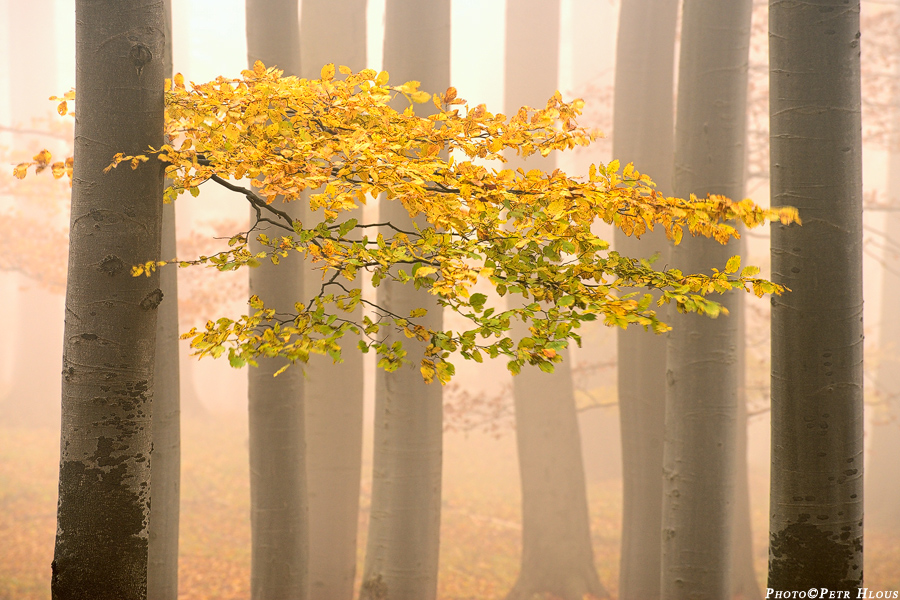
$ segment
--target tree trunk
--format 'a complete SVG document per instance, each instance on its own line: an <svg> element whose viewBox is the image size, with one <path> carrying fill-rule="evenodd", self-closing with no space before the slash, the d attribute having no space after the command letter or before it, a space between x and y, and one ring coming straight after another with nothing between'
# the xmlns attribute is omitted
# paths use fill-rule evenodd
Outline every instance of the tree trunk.
<svg viewBox="0 0 900 600"><path fill-rule="evenodd" d="M76 54L78 99L62 381L62 423L58 523L51 584L53 600L144 600L147 596L148 528L150 492L151 416L156 310L162 298L158 276L132 278L130 266L158 258L160 247L163 166L154 159L134 171L126 167L103 173L116 151L139 155L163 143L163 95L165 26L162 3L149 4L134 1L96 2L76 1Z"/></svg>
<svg viewBox="0 0 900 600"><path fill-rule="evenodd" d="M596 573L591 542L584 470L576 411L569 352L563 352L563 360L552 374L547 374L534 367L527 367L513 379L518 457L522 488L522 560L519 576L506 600L526 600L538 593L550 592L564 600L581 600L586 593L600 598L608 596ZM523 104L542 108L557 89L560 9L558 0L521 0L507 6L505 109L507 114L514 114ZM549 173L554 169L551 158L511 161L510 167L542 168Z"/></svg>
<svg viewBox="0 0 900 600"><path fill-rule="evenodd" d="M391 373L377 369L376 385L372 499L361 600L432 600L436 597L439 550L442 450L442 392L439 383L425 384L418 369L424 348L411 340L403 339L409 363ZM383 66L397 85L410 80L421 81L421 89L442 94L450 85L450 0L386 0ZM378 303L397 314L408 314L412 309L424 307L430 311L420 322L428 328L441 329L442 312L428 292L414 290L411 286L384 281L378 288ZM381 200L380 221L400 224L409 222L409 215L400 202ZM425 104L417 108L421 115L429 106Z"/></svg>
<svg viewBox="0 0 900 600"><path fill-rule="evenodd" d="M868 531L894 531L900 527L900 476L897 459L900 454L900 432L897 419L900 414L900 369L898 365L900 354L900 322L895 313L896 300L900 295L900 272L897 268L897 233L900 229L900 213L888 210L885 214L884 233L894 249L887 249L883 259L885 266L882 271L881 313L879 339L883 355L876 371L876 383L879 401L874 424L871 430L869 465L866 471L865 483L867 518L866 527ZM900 152L892 149L888 174L888 197L895 207L900 203Z"/></svg>
<svg viewBox="0 0 900 600"><path fill-rule="evenodd" d="M735 498L740 372L740 299L733 293L721 297L730 314L713 320L705 316L672 314L667 353L666 437L664 441L662 599L719 599L731 597L732 531ZM712 0L686 0L683 12L675 139L674 191L678 196L720 194L739 199L743 191L746 98L751 6L751 0L723 3ZM739 243L722 245L712 239L687 237L672 251L672 262L684 272L708 272L713 266L722 269L730 256L739 252Z"/></svg>
<svg viewBox="0 0 900 600"><path fill-rule="evenodd" d="M742 340L738 349L738 370L739 382L735 472L736 473L732 565L732 590L734 598L741 600L762 600L763 596L759 586L754 565L748 459L748 429L747 398L745 382L745 356L746 342L743 334L745 330L746 310L740 310L738 316L739 320L738 329ZM742 257L747 244L740 244Z"/></svg>
<svg viewBox="0 0 900 600"><path fill-rule="evenodd" d="M772 299L772 450L770 532L768 587L781 591L807 590L812 587L853 592L861 587L863 574L863 374L862 203L860 95L859 1L825 0L814 4L770 2L769 30L770 76L771 205L798 207L803 226L773 224L771 246L772 278L793 291Z"/></svg>
<svg viewBox="0 0 900 600"><path fill-rule="evenodd" d="M160 286L164 299L158 310L156 335L157 339L154 372L154 398L152 419L153 451L152 477L153 481L152 508L149 531L148 597L152 600L178 600L178 566L180 487L180 387L177 271L172 265L160 270ZM165 261L176 257L175 204L171 203L162 207L162 226L161 255ZM165 78L172 78L172 29L171 0L165 0Z"/></svg>
<svg viewBox="0 0 900 600"><path fill-rule="evenodd" d="M363 355L347 342L342 364L334 364L329 357L313 356L306 368L306 422L310 531L309 587L311 597L317 600L350 600L353 594L357 557L357 538L362 450L363 406ZM356 72L366 67L366 0L303 0L301 14L301 76L317 80L323 64L347 65ZM321 287L322 273L318 270L308 270L305 282L312 295ZM341 217L363 219L359 209ZM347 289L361 285L359 277L354 282L343 281ZM316 218L307 208L305 222Z"/></svg>
<svg viewBox="0 0 900 600"><path fill-rule="evenodd" d="M563 363L557 364L555 372L549 375L533 367L526 367L514 379L517 448L522 486L522 556L520 574L506 600L530 600L534 594L548 592L563 600L581 600L587 594L599 598L609 596L598 578L592 549L584 470L568 352Z"/></svg>
<svg viewBox="0 0 900 600"><path fill-rule="evenodd" d="M62 355L62 326L64 315L63 296L20 274L21 285L17 287L19 315L9 326L16 340L9 391L1 397L4 423L30 427L56 427L59 419L59 398L58 375L62 363L56 358ZM45 5L28 2L9 2L7 10L9 38L10 114L12 127L33 128L31 119L47 117L53 115L53 103L47 101L49 96L60 93L57 82L56 42L54 38L53 9ZM64 206L50 206L39 198L20 198L16 200L22 212L37 221L50 221L61 228ZM34 136L14 136L14 146L23 146L35 140ZM36 71L47 75L35 78ZM26 313L41 318L25 318ZM45 144L50 140L45 138L39 141ZM21 158L28 161L30 154Z"/></svg>
<svg viewBox="0 0 900 600"><path fill-rule="evenodd" d="M273 374L284 365L284 359L264 358L258 359L259 367L249 370L248 394L251 491L251 599L256 600L301 600L307 598L308 576L309 532L305 448L304 400L304 379L302 367L296 364L275 378ZM257 59L267 66L282 68L287 76L299 74L299 17L297 0L246 0L248 62L251 68ZM276 266L265 260L260 267L250 270L250 292L259 296L267 306L281 313L294 313L294 303L303 300L303 262L295 255ZM251 234L251 252L262 251L262 247ZM289 213L296 215L299 208L287 205ZM255 222L255 211L251 210L251 222Z"/></svg>
<svg viewBox="0 0 900 600"><path fill-rule="evenodd" d="M665 377L666 338L633 328L618 331L618 394L621 425L623 468L623 504L622 543L619 580L619 597L623 600L644 600L660 597L660 579L662 499L662 471L666 382ZM616 58L613 139L613 156L623 163L634 162L638 169L649 174L663 193L671 191L674 138L674 86L673 77L677 0L623 0L620 11ZM616 250L624 255L649 257L656 253L662 255L658 264L665 264L670 249L662 233L650 233L637 240L616 230L614 240ZM648 94L648 83L657 92Z"/></svg>

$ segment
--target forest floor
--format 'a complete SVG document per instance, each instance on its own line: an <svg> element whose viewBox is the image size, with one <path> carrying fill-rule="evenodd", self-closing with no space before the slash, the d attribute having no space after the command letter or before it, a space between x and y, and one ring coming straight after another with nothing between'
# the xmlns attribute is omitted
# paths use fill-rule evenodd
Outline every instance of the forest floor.
<svg viewBox="0 0 900 600"><path fill-rule="evenodd" d="M514 440L510 433L498 440L481 436L450 435L446 443L439 596L441 600L486 600L502 598L515 579L519 565L520 543L520 513ZM244 600L249 597L249 488L247 472L246 424L241 419L187 420L184 424L180 569L180 600ZM51 430L12 429L0 427L0 600L49 600L49 579L55 529L58 432ZM616 479L588 484L595 558L600 577L612 596L616 597L622 484ZM866 534L866 585L872 590L900 590L900 536L876 532ZM754 481L753 516L756 569L762 581L766 562L766 515L764 482ZM358 557L361 565L368 512L370 474L364 473Z"/></svg>

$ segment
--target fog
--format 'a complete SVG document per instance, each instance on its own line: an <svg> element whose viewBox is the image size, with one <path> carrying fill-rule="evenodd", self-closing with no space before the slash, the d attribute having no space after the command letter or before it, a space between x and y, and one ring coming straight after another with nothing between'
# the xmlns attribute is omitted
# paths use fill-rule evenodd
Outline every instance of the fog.
<svg viewBox="0 0 900 600"><path fill-rule="evenodd" d="M11 169L46 147L59 159L71 153L72 119L56 115L57 102L42 100L75 87L74 0L38 0L27 4L6 0L0 13L0 144L4 172L0 173L0 374L0 544L0 599L49 599L59 459L60 399L69 187L43 174L14 181ZM455 378L444 389L444 429L438 598L505 598L519 574L523 527L512 379L502 359L477 363L457 358ZM179 599L250 598L250 503L247 369L231 369L226 359L193 358L187 341L181 341L182 464ZM900 121L870 90L881 80L863 81L863 129L881 131L863 138L865 350L866 444L871 444L876 427L897 437L896 333L883 323L883 281L900 276L893 216L898 201L889 190L890 165L896 165L895 131L883 129ZM584 466L594 563L601 584L613 599L618 597L622 507L622 454L617 400L616 331L597 322L585 326L583 346L572 350L570 360ZM560 0L558 88L566 99L585 97L585 125L611 129L617 26L621 0ZM752 554L756 580L765 595L769 517L769 298L745 298L746 389ZM451 0L451 83L471 106L484 103L491 112L504 112L506 0ZM188 81L205 82L218 76L237 77L248 61L243 1L178 0L173 7L174 68ZM247 228L247 201L239 195L206 184L198 198L183 195L176 201L178 258L191 258L226 248L227 237ZM249 292L246 271L222 272L196 267L178 270L180 331L203 326L207 319L245 314ZM866 585L873 590L900 590L896 534L900 521L893 487L868 483L867 507L878 507L866 525ZM355 587L360 590L372 496L376 357L364 356L363 454ZM762 105L750 111L749 135L769 139L752 119L766 113L767 88L755 97L754 84L767 86L765 28L756 26L750 52L751 101ZM367 1L367 65L377 71L382 68L385 0ZM609 138L591 147L559 154L556 167L585 177L589 164L613 160ZM743 265L760 265L762 277L769 278L769 229L765 227L747 233ZM876 40L869 55L863 28L863 72L882 72L896 63L897 43ZM761 206L769 205L766 155L757 166L748 161L745 193ZM883 36L877 17L894 10L889 4L863 2L863 23L872 23L872 36ZM363 208L361 222L377 223L379 207L373 202ZM464 319L447 311L443 327L462 331ZM881 464L878 483L900 476ZM613 228L603 223L593 231L611 241ZM362 297L375 302L375 290L364 285ZM883 458L898 449L886 444L879 458ZM648 81L647 94L661 92ZM765 11L756 6L756 24Z"/></svg>

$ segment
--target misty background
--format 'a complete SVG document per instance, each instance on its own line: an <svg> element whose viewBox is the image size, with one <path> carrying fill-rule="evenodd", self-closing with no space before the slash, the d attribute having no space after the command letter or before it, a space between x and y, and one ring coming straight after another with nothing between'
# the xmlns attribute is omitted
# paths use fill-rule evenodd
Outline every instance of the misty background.
<svg viewBox="0 0 900 600"><path fill-rule="evenodd" d="M64 154L67 121L55 115L56 102L42 100L75 87L74 2L34 0L28 4L5 0L0 5L0 149L6 158L0 186L0 305L0 398L4 420L0 427L0 599L49 598L46 579L52 557L59 434L59 406L63 302L59 268L65 269L66 185L48 184L33 196L5 185L16 162L27 160L42 146ZM503 363L477 365L458 359L456 377L446 388L440 598L501 598L517 573L521 509L510 378ZM221 360L189 358L188 341L181 341L182 457L181 598L246 598L249 592L249 487L247 471L247 372ZM621 508L621 456L616 398L616 331L595 325L584 332L584 349L572 351L572 361L596 562L602 583L615 597ZM864 188L871 207L863 213L867 235L864 271L868 427L897 427L896 416L880 408L900 390L878 387L875 369L898 359L897 339L882 339L882 281L900 275L895 231L885 231L887 214L898 205L887 189L891 146L864 140ZM611 0L560 0L558 88L566 99L582 96L588 102L582 124L610 129L619 2ZM174 0L174 69L196 83L239 74L247 62L243 0ZM451 83L472 106L484 102L491 112L504 112L505 0L452 0ZM769 448L768 391L768 298L746 298L749 473L755 566L760 583L765 582ZM246 227L247 202L236 194L206 186L198 199L182 194L177 202L179 259L207 253L226 244L209 240ZM178 270L182 332L218 316L244 314L248 292L245 272L223 273L191 268ZM889 542L895 523L885 523L871 533L866 562L867 581L875 590L900 586L896 547ZM363 552L371 476L375 357L366 355L360 556ZM368 0L367 67L382 68L384 1ZM586 149L560 154L557 165L568 173L586 174L588 164L614 159L608 140ZM762 266L762 277L768 277L768 230L763 228L747 233L748 247L742 263ZM760 205L768 206L768 182L748 169L747 195ZM764 58L765 38L755 27L751 51L751 77ZM38 282L21 267L28 261L47 266L48 277ZM863 14L894 10L890 4L863 2ZM864 111L864 125L885 119ZM374 203L364 209L368 220L378 217ZM22 130L55 131L58 139ZM39 224L31 230L19 226L23 222ZM611 240L611 228L597 231Z"/></svg>

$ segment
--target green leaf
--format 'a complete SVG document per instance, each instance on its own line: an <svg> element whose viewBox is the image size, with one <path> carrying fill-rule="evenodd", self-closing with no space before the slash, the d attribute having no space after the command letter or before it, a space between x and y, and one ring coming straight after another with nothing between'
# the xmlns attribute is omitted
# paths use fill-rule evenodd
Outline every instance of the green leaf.
<svg viewBox="0 0 900 600"><path fill-rule="evenodd" d="M470 296L469 301L470 305L477 311L481 310L487 299L487 295L479 293L475 293Z"/></svg>
<svg viewBox="0 0 900 600"><path fill-rule="evenodd" d="M340 236L343 237L357 226L359 220L352 218L347 221L341 224L338 231Z"/></svg>
<svg viewBox="0 0 900 600"><path fill-rule="evenodd" d="M735 273L740 267L741 262L741 258L738 254L728 259L725 270L726 273Z"/></svg>

